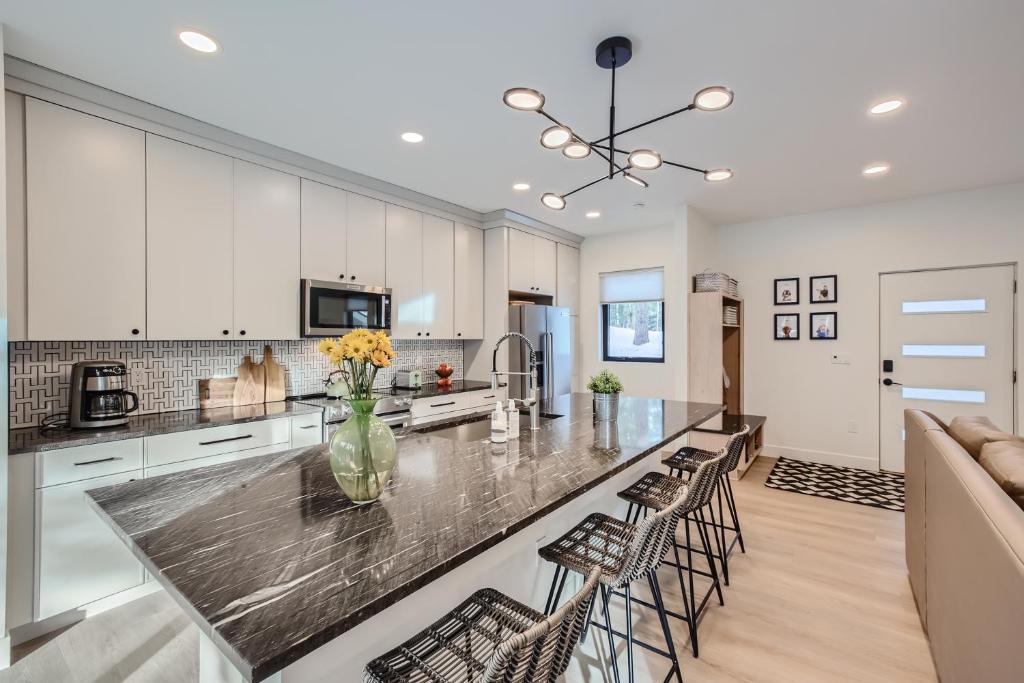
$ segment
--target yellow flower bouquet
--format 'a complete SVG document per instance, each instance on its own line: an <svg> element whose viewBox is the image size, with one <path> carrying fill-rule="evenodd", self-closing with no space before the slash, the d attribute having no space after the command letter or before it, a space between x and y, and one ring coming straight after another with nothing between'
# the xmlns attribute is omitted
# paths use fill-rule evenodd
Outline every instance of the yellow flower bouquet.
<svg viewBox="0 0 1024 683"><path fill-rule="evenodd" d="M382 331L374 332L364 329L357 329L337 339L323 339L318 346L318 350L329 358L331 363L338 367L348 390L348 397L353 400L367 400L373 398L372 392L376 374L380 368L389 367L396 356L389 337Z"/></svg>

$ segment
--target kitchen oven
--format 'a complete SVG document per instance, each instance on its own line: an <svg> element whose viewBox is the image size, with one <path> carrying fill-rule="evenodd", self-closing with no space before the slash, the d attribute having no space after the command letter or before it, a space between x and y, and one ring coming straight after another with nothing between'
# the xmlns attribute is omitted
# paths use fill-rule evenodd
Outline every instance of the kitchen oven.
<svg viewBox="0 0 1024 683"><path fill-rule="evenodd" d="M387 288L305 279L301 282L302 296L302 335L306 337L338 336L359 328L389 332L391 323L391 290Z"/></svg>

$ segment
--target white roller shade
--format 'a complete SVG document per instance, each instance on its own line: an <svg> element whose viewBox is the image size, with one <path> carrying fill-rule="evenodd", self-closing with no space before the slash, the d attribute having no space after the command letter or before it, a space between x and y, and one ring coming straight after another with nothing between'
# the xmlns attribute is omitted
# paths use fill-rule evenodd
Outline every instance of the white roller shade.
<svg viewBox="0 0 1024 683"><path fill-rule="evenodd" d="M600 274L600 289L601 303L619 303L664 300L663 268L648 269L605 273Z"/></svg>

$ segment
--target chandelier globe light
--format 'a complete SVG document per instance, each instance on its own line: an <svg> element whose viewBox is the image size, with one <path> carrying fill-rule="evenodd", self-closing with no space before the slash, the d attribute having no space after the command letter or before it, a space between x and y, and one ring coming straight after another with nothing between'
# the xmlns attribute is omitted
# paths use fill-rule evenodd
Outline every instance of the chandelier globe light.
<svg viewBox="0 0 1024 683"><path fill-rule="evenodd" d="M547 192L542 195L541 203L550 210L564 210L568 197L592 186L620 175L641 188L649 188L649 183L630 171L651 171L666 165L702 174L707 182L720 182L733 178L733 170L724 168L710 170L663 159L661 154L652 149L640 148L629 151L616 147L616 138L677 115L694 110L713 112L725 109L733 103L734 93L727 87L718 85L700 89L690 104L640 123L616 131L615 117L616 71L627 64L632 56L632 42L627 38L615 35L600 42L595 51L595 60L598 66L611 72L611 98L608 135L597 139L586 139L544 109L545 97L539 91L524 87L511 88L505 91L503 100L506 105L517 110L537 113L553 124L541 133L540 144L547 149L561 149L564 157L576 160L595 155L607 163L607 172L600 177L563 194Z"/></svg>

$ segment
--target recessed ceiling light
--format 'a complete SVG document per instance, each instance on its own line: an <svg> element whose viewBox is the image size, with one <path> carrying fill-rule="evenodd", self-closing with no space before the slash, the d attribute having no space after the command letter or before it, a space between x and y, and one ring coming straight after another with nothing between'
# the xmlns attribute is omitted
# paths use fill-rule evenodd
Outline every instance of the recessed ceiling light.
<svg viewBox="0 0 1024 683"><path fill-rule="evenodd" d="M882 162L869 164L862 170L862 174L869 177L878 176L888 173L891 167L888 163Z"/></svg>
<svg viewBox="0 0 1024 683"><path fill-rule="evenodd" d="M519 191L526 191L530 189L530 184L523 182L518 182L512 186L514 190Z"/></svg>
<svg viewBox="0 0 1024 683"><path fill-rule="evenodd" d="M591 152L591 147L583 141L578 140L574 140L563 147L562 148L563 155L571 159L581 159L587 157Z"/></svg>
<svg viewBox="0 0 1024 683"><path fill-rule="evenodd" d="M523 111L537 111L541 109L544 103L544 96L539 92L533 89L520 87L506 90L503 96L503 100L506 105L512 108Z"/></svg>
<svg viewBox="0 0 1024 683"><path fill-rule="evenodd" d="M628 155L628 162L630 166L644 170L652 170L656 169L662 165L662 158L657 152L647 149L637 149Z"/></svg>
<svg viewBox="0 0 1024 683"><path fill-rule="evenodd" d="M179 39L187 46L197 51L204 53L213 53L218 51L219 47L216 41L210 37L195 31L187 30L179 32Z"/></svg>
<svg viewBox="0 0 1024 683"><path fill-rule="evenodd" d="M589 211L585 214L586 218L592 219L597 218L599 218L601 215L600 211Z"/></svg>
<svg viewBox="0 0 1024 683"><path fill-rule="evenodd" d="M424 139L423 135L416 132L410 131L402 133L401 138L405 141L411 143L421 143Z"/></svg>
<svg viewBox="0 0 1024 683"><path fill-rule="evenodd" d="M633 175L628 173L623 173L624 177L629 181L637 185L642 188L648 188L649 184L645 181Z"/></svg>
<svg viewBox="0 0 1024 683"><path fill-rule="evenodd" d="M889 99L875 104L869 109L869 113L876 115L880 115L890 113L903 107L905 103L905 100L898 98L894 99Z"/></svg>
<svg viewBox="0 0 1024 683"><path fill-rule="evenodd" d="M712 86L701 90L695 95L693 103L696 108L705 111L715 111L723 109L730 106L734 98L733 92L729 89L723 86Z"/></svg>
<svg viewBox="0 0 1024 683"><path fill-rule="evenodd" d="M546 148L551 149L557 149L562 147L572 139L572 133L570 129L564 126L556 125L548 128L543 131L539 142Z"/></svg>
<svg viewBox="0 0 1024 683"><path fill-rule="evenodd" d="M554 210L561 210L565 208L566 203L564 198L558 195L549 192L542 195L541 202L548 208Z"/></svg>
<svg viewBox="0 0 1024 683"><path fill-rule="evenodd" d="M733 177L733 172L729 169L716 169L705 172L705 180L711 182L718 182L727 180Z"/></svg>

